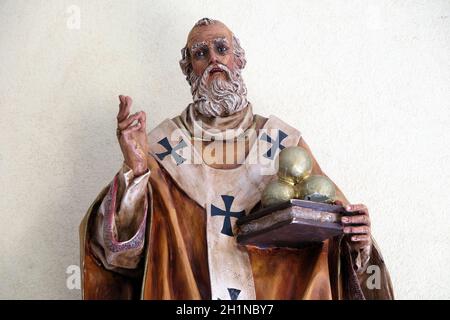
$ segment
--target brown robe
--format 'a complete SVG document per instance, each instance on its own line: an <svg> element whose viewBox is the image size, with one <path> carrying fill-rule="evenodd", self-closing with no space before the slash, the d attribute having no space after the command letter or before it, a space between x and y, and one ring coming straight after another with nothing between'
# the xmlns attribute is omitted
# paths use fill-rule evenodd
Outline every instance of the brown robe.
<svg viewBox="0 0 450 320"><path fill-rule="evenodd" d="M104 189L90 207L80 226L83 299L211 299L207 251L205 209L187 196L166 171L153 157L148 157L148 163L150 171L147 219L145 245L142 258L137 268L130 270L105 268L104 264L92 248L96 246L95 227L96 213L106 195L113 188L112 184ZM257 299L393 299L393 292L390 278L381 255L375 244L371 248L370 260L367 265L378 265L380 272L380 288L370 289L366 285L371 274L357 269L354 255L345 239L335 238L318 245L301 249L261 249L254 247L247 247L253 274ZM303 140L298 144L309 149ZM315 160L315 171L321 171Z"/></svg>

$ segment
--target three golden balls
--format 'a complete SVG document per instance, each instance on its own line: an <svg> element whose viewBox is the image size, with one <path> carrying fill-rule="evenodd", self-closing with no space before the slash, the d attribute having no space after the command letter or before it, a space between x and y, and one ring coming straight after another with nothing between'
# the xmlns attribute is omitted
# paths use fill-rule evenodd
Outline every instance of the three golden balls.
<svg viewBox="0 0 450 320"><path fill-rule="evenodd" d="M263 192L261 200L263 208L288 201L295 198L298 199L318 202L331 203L336 199L336 189L334 184L328 177L320 175L311 175L313 162L308 152L300 147L296 146L286 148L281 151L278 157L278 179L273 181L268 184Z"/></svg>

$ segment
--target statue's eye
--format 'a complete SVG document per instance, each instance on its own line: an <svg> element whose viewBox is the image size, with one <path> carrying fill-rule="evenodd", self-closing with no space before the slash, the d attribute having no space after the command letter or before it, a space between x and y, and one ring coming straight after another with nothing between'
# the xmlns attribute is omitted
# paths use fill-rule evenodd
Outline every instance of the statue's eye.
<svg viewBox="0 0 450 320"><path fill-rule="evenodd" d="M227 47L223 45L219 45L218 47L217 45L217 49L218 53L219 53L223 54L227 52L228 48Z"/></svg>
<svg viewBox="0 0 450 320"><path fill-rule="evenodd" d="M194 54L196 58L200 59L205 57L207 53L207 50L203 49L196 51Z"/></svg>

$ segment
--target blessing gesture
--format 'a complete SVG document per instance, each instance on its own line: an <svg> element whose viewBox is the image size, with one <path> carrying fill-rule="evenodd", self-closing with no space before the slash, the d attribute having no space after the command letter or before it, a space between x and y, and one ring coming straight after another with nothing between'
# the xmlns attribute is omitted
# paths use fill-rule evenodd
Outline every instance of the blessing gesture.
<svg viewBox="0 0 450 320"><path fill-rule="evenodd" d="M130 115L132 103L131 97L119 95L120 104L119 105L119 111L117 115L117 129L116 133L123 155L126 166L127 165L132 169L135 176L143 175L148 169L147 158L148 148L146 126L146 114L143 110Z"/></svg>

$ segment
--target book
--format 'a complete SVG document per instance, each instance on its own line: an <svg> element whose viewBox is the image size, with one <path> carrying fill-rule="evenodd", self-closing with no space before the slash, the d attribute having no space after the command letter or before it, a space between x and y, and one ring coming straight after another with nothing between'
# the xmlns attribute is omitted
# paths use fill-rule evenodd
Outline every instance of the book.
<svg viewBox="0 0 450 320"><path fill-rule="evenodd" d="M262 209L241 218L236 222L238 228L237 241L241 245L252 245L263 248L280 247L300 248L322 242L327 239L338 236L343 235L343 227L341 223L341 216L348 214L342 206L338 205L303 200L293 199L286 202Z"/></svg>

